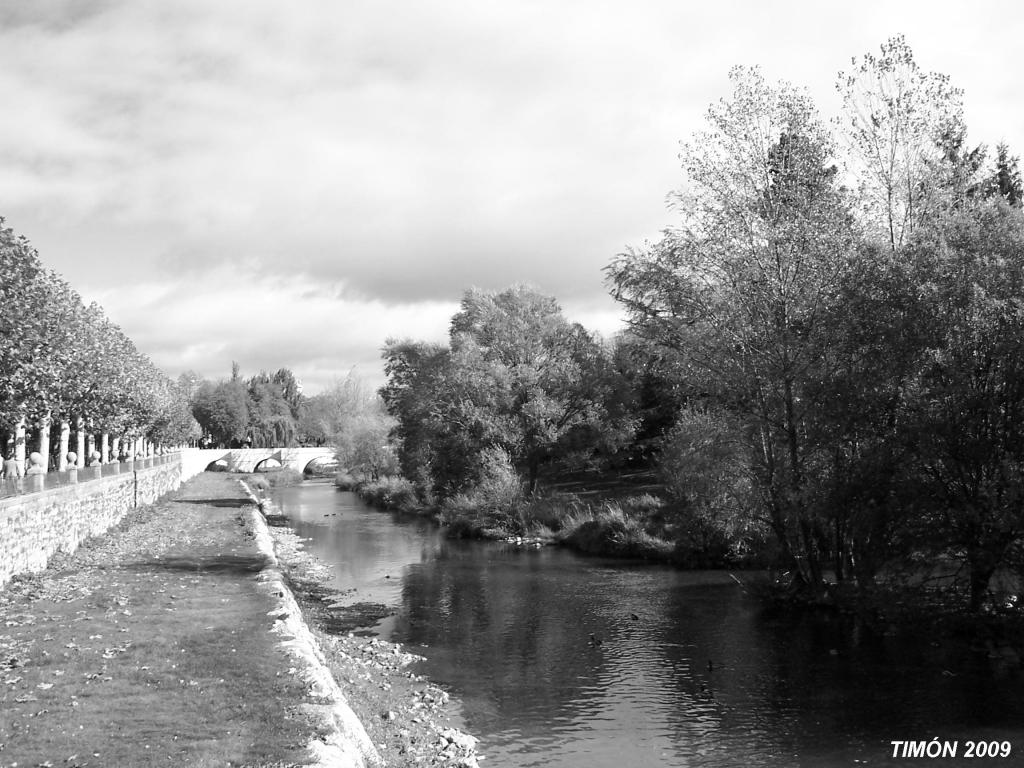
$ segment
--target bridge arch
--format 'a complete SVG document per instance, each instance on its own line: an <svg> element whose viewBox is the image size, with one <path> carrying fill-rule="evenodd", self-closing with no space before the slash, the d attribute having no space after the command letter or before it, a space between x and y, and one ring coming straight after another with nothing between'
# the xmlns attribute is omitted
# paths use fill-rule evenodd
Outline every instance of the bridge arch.
<svg viewBox="0 0 1024 768"><path fill-rule="evenodd" d="M338 462L333 453L328 456L320 456L310 459L301 470L304 476L309 475L317 474L318 469L323 468L325 471L321 474L332 474L337 470Z"/></svg>
<svg viewBox="0 0 1024 768"><path fill-rule="evenodd" d="M297 448L279 447L236 449L194 449L195 457L195 466L214 471L254 472L261 465L272 459L281 465L304 473L308 465L315 460L334 459L334 448L330 446L314 448Z"/></svg>

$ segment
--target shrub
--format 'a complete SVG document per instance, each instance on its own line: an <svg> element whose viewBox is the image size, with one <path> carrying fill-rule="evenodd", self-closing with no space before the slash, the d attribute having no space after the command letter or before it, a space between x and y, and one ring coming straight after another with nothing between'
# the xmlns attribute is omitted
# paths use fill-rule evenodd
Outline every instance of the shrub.
<svg viewBox="0 0 1024 768"><path fill-rule="evenodd" d="M603 555L652 559L667 559L673 550L672 544L649 533L645 528L643 518L631 514L618 503L606 502L598 509L578 514L566 522L571 524L564 529L561 541L584 552Z"/></svg>
<svg viewBox="0 0 1024 768"><path fill-rule="evenodd" d="M404 478L395 476L389 476L383 478L362 483L357 486L356 491L365 502L380 509L404 511L411 511L419 507L415 487L410 481Z"/></svg>
<svg viewBox="0 0 1024 768"><path fill-rule="evenodd" d="M672 536L677 542L677 559L688 565L704 567L723 562L739 555L747 548L751 536L757 537L758 527L750 515L752 490L747 449L735 426L725 414L689 405L680 412L676 425L663 441L658 463L658 471L671 503L666 512L666 523L672 530Z"/></svg>
<svg viewBox="0 0 1024 768"><path fill-rule="evenodd" d="M548 495L532 497L524 507L522 515L525 528L535 537L540 529L544 529L550 532L560 532L565 526L567 522L588 509L576 494L568 493L553 493Z"/></svg>
<svg viewBox="0 0 1024 768"><path fill-rule="evenodd" d="M440 521L449 527L449 534L455 536L480 535L489 537L524 533L526 528L525 512L526 508L526 498L523 484L515 470L508 453L499 448L493 447L482 452L479 467L479 481L472 487L445 500L441 507Z"/></svg>
<svg viewBox="0 0 1024 768"><path fill-rule="evenodd" d="M351 474L343 470L339 470L335 475L334 482L335 486L340 490L351 491L355 490L358 482L356 478Z"/></svg>

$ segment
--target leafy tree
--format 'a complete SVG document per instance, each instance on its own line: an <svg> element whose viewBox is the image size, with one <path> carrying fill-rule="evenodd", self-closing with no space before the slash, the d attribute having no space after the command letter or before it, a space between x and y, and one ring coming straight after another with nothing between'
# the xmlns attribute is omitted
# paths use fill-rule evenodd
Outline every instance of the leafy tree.
<svg viewBox="0 0 1024 768"><path fill-rule="evenodd" d="M662 439L662 447L657 460L657 467L667 493L674 502L677 549L689 550L689 561L698 563L719 562L731 551L735 553L746 552L757 533L751 510L753 500L750 470L749 445L729 414L698 406L687 406L681 410L674 426Z"/></svg>
<svg viewBox="0 0 1024 768"><path fill-rule="evenodd" d="M154 443L166 445L177 445L201 438L202 431L192 413L188 399L177 383L164 379L157 383L156 397L157 405L155 419L148 432L148 436Z"/></svg>
<svg viewBox="0 0 1024 768"><path fill-rule="evenodd" d="M748 440L760 510L778 539L788 566L816 590L821 582L822 545L826 537L815 503L816 479L823 454L822 418L808 390L836 373L836 363L828 354L834 331L824 320L854 259L856 232L846 197L836 182L835 149L807 96L789 86L769 87L756 69L733 69L734 96L710 108L708 115L710 129L684 148L683 158L691 189L675 198L684 222L651 248L624 253L609 266L608 275L615 297L626 306L633 331L681 356L694 379L689 385L740 419Z"/></svg>
<svg viewBox="0 0 1024 768"><path fill-rule="evenodd" d="M0 304L3 308L0 318L0 338L4 339L0 347L0 422L11 427L23 417L26 403L38 395L34 368L42 362L41 357L46 344L45 329L40 321L46 310L45 298L38 289L44 271L37 253L25 238L17 236L11 229L4 226L4 219L0 217Z"/></svg>
<svg viewBox="0 0 1024 768"><path fill-rule="evenodd" d="M254 446L262 447L275 446L287 446L294 442L296 426L296 420L293 414L292 405L286 398L285 391L276 374L272 376L262 372L250 379L247 385L247 402L249 413L247 431L248 436ZM298 389L294 379L289 371L287 383Z"/></svg>
<svg viewBox="0 0 1024 768"><path fill-rule="evenodd" d="M592 450L607 441L612 447L631 431L624 414L611 413L610 372L603 350L582 326L567 322L555 300L522 285L495 294L472 290L464 295L461 311L453 317L451 327L451 380L459 394L447 404L456 421L466 423L482 445L498 445L506 450L526 476L530 492L536 488L542 463L582 448Z"/></svg>
<svg viewBox="0 0 1024 768"><path fill-rule="evenodd" d="M196 392L192 407L195 418L205 433L210 435L214 442L225 445L238 444L246 437L249 420L249 414L247 394L243 383L238 378L217 383L204 382Z"/></svg>
<svg viewBox="0 0 1024 768"><path fill-rule="evenodd" d="M45 269L26 239L3 227L0 219L0 298L4 305L0 328L5 342L0 349L0 423L15 424L24 418L45 430L77 417L86 419L91 429L117 432L132 431L140 435L152 428L159 412L157 392L168 392L166 377L145 357L95 303L85 307L79 295L58 275Z"/></svg>
<svg viewBox="0 0 1024 768"><path fill-rule="evenodd" d="M415 341L388 339L382 353L387 384L379 391L387 412L397 420L392 432L402 473L420 489L428 490L445 485L445 478L437 479L435 475L439 461L446 453L439 449L437 438L443 427L436 403L440 401L444 385L444 376L449 364L450 352L446 346Z"/></svg>
<svg viewBox="0 0 1024 768"><path fill-rule="evenodd" d="M1024 535L1024 314L1024 220L1019 209L1001 201L983 203L938 222L907 252L920 286L924 286L925 347L912 409L915 455L921 474L918 486L926 503L919 505L917 536L943 552L963 559L969 569L970 607L980 609L992 575Z"/></svg>
<svg viewBox="0 0 1024 768"><path fill-rule="evenodd" d="M840 74L838 89L842 96L846 112L845 128L860 186L860 196L870 228L878 232L893 251L904 245L919 223L928 215L934 200L935 169L941 163L943 134L956 136L962 125L962 92L951 86L947 75L922 72L903 36L895 36L882 45L879 55L868 53L858 60L854 58L852 72Z"/></svg>
<svg viewBox="0 0 1024 768"><path fill-rule="evenodd" d="M176 382L179 391L187 402L191 403L196 392L203 382L203 378L196 372L190 369L180 374Z"/></svg>
<svg viewBox="0 0 1024 768"><path fill-rule="evenodd" d="M360 412L372 406L375 395L365 387L363 382L353 370L343 379L334 381L322 392L304 399L298 426L298 432L301 439L329 443L340 430L342 423L351 414Z"/></svg>
<svg viewBox="0 0 1024 768"><path fill-rule="evenodd" d="M290 369L281 368L271 376L271 381L279 387L282 398L289 408L293 420L296 424L301 418L304 405L304 399L301 386Z"/></svg>
<svg viewBox="0 0 1024 768"><path fill-rule="evenodd" d="M616 395L619 384L607 353L581 326L567 322L556 301L522 285L495 294L470 289L464 295L460 311L452 318L449 347L391 340L384 351L388 384L380 391L388 410L398 421L399 460L406 475L419 482L427 481L442 498L453 495L479 481L481 451L492 446L503 450L526 477L530 491L536 489L542 465L553 460L617 447L631 432L632 424Z"/></svg>
<svg viewBox="0 0 1024 768"><path fill-rule="evenodd" d="M620 399L636 421L636 428L631 447L641 449L664 436L674 425L680 409L694 393L688 390L684 360L671 349L652 343L648 340L627 332L616 337L612 354L612 364L626 389L621 392Z"/></svg>
<svg viewBox="0 0 1024 768"><path fill-rule="evenodd" d="M397 458L390 442L390 433L396 421L385 412L381 401L375 398L359 410L348 413L342 418L333 439L339 463L351 472L375 480L383 476L396 474L398 470Z"/></svg>

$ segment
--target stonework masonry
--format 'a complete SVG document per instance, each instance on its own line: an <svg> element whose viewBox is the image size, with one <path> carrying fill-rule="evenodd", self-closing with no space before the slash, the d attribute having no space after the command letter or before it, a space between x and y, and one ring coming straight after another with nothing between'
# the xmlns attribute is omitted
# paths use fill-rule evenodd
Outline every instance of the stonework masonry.
<svg viewBox="0 0 1024 768"><path fill-rule="evenodd" d="M0 500L0 588L15 575L43 570L52 555L58 551L72 553L87 538L102 534L122 519L127 512L137 506L152 503L165 494L178 488L182 481L182 467L180 459L157 466L95 479L87 479L89 470L80 470L79 483Z"/></svg>

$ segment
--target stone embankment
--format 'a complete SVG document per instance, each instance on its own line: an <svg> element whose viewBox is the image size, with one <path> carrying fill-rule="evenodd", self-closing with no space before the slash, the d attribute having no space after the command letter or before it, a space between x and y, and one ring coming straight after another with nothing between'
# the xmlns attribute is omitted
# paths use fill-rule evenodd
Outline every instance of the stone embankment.
<svg viewBox="0 0 1024 768"><path fill-rule="evenodd" d="M283 575L285 587L281 591L286 600L281 609L291 611L292 598L296 598L316 642L317 663L323 663L338 686L338 694L366 728L377 751L387 766L446 766L450 768L477 768L483 759L476 751L477 740L452 725L459 706L445 691L409 669L409 665L422 659L404 650L400 645L371 638L329 632L332 617L330 606L339 596L324 586L330 576L330 569L303 549L302 540L288 528L276 525L264 528L273 548L276 569ZM281 520L269 499L258 489L249 492L261 511ZM257 526L265 519L259 515Z"/></svg>

